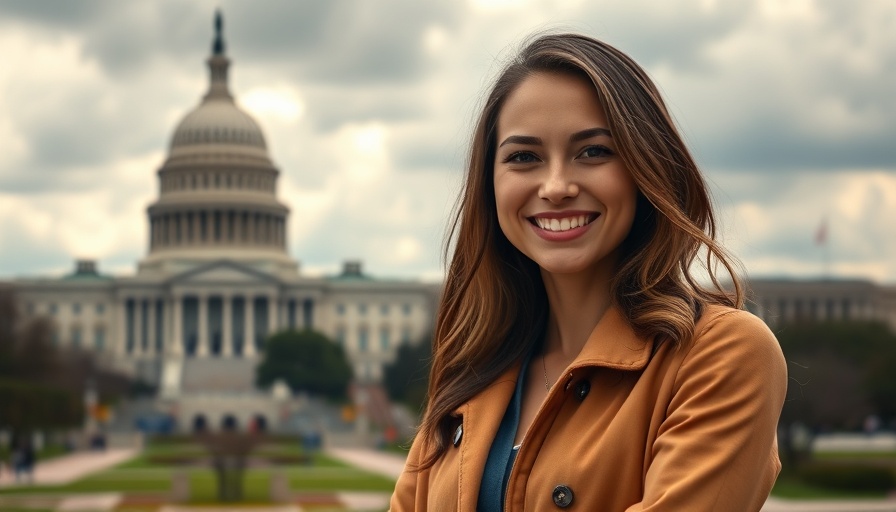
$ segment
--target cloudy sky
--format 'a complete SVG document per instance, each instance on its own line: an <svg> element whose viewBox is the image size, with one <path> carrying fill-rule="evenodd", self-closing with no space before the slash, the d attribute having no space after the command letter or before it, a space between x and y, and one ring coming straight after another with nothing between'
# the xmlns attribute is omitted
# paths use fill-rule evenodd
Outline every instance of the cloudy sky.
<svg viewBox="0 0 896 512"><path fill-rule="evenodd" d="M891 0L754 0L636 0L302 1L4 1L0 8L0 278L68 273L77 257L97 258L102 272L130 274L147 250L146 206L158 196L155 172L163 162L174 127L205 93L214 9L223 9L232 91L264 129L272 159L281 171L279 198L290 206L290 252L309 274L335 273L344 259L361 259L373 275L438 279L442 272L441 245L458 187L472 118L490 79L522 38L540 29L581 31L612 43L638 60L656 80L713 187L726 243L753 276L814 276L823 273L824 249L815 244L816 233L826 223L831 274L896 283L896 6Z"/></svg>

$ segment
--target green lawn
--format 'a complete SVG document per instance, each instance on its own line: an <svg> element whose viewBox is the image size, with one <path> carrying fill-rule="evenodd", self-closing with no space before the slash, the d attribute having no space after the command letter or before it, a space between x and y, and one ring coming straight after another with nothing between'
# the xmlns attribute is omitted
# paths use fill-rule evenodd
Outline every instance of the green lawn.
<svg viewBox="0 0 896 512"><path fill-rule="evenodd" d="M896 464L896 452L889 451L891 452L821 452L815 453L811 456L817 460L835 460L839 459L858 460L889 460Z"/></svg>
<svg viewBox="0 0 896 512"><path fill-rule="evenodd" d="M153 462L153 457L191 455L201 460L207 453L201 445L152 443L138 456L111 469L94 474L67 485L57 486L33 486L2 489L0 495L76 494L94 492L170 493L174 476L182 471L189 475L192 503L214 502L217 495L216 477L212 468L192 465L161 465ZM294 464L247 469L244 479L244 502L264 503L268 500L271 475L275 472L283 472L292 491L362 491L389 492L395 487L393 480L345 464L337 460L316 453L309 455L307 464ZM296 445L261 445L252 455L261 457L266 456L302 455L301 448Z"/></svg>
<svg viewBox="0 0 896 512"><path fill-rule="evenodd" d="M851 492L839 490L830 490L816 487L806 484L795 478L787 475L782 474L776 482L772 492L773 496L780 498L805 500L842 499L879 499L886 498L887 493L861 492Z"/></svg>

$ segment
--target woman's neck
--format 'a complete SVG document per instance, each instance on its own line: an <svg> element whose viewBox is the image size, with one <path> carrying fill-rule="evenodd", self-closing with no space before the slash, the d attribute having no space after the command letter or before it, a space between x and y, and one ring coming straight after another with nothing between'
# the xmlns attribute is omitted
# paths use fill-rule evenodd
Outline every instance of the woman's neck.
<svg viewBox="0 0 896 512"><path fill-rule="evenodd" d="M610 293L610 281L611 271L598 271L586 275L576 274L556 274L542 273L550 310L544 352L567 363L572 361L579 353L596 325L610 306L612 301Z"/></svg>

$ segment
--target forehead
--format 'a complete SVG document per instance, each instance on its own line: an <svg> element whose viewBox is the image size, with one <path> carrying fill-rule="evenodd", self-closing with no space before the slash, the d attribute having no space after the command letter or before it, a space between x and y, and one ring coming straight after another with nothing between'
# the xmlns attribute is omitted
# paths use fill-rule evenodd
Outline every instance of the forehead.
<svg viewBox="0 0 896 512"><path fill-rule="evenodd" d="M579 130L597 127L608 127L607 120L594 86L590 80L585 77L569 73L545 72L537 72L524 79L506 98L499 113L497 126L499 135L520 134L535 135L534 131L543 132L570 130L574 132Z"/></svg>

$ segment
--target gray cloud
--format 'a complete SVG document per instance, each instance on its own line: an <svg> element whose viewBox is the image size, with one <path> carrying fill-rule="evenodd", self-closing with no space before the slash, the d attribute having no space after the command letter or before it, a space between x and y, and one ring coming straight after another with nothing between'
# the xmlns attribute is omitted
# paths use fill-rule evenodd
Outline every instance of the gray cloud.
<svg viewBox="0 0 896 512"><path fill-rule="evenodd" d="M412 87L390 86L373 86L361 88L349 85L335 85L306 88L308 117L318 132L329 132L349 122L383 121L392 122L425 119L432 113L420 91Z"/></svg>
<svg viewBox="0 0 896 512"><path fill-rule="evenodd" d="M432 24L439 24L449 28L457 24L464 14L456 5L446 0L425 3L389 0L380 2L279 2L280 9L259 9L254 5L233 3L235 21L232 38L240 41L240 54L260 65L274 65L282 67L296 80L304 82L331 83L360 88L374 84L406 82L420 77L430 68L421 44L424 30Z"/></svg>
<svg viewBox="0 0 896 512"><path fill-rule="evenodd" d="M704 71L712 67L706 55L707 48L727 36L745 22L751 9L747 2L716 2L712 9L702 9L694 2L660 3L643 0L632 2L610 4L602 3L589 3L584 7L583 22L593 36L603 39L631 56L644 67L667 65L683 71Z"/></svg>

